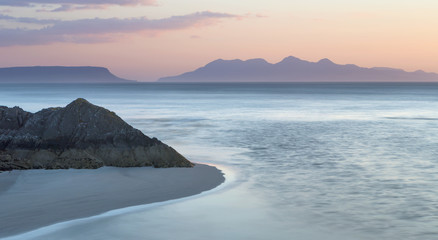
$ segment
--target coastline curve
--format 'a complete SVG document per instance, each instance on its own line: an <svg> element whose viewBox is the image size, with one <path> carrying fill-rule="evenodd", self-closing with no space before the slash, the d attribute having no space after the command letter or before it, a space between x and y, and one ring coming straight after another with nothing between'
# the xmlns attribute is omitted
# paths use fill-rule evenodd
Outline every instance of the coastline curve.
<svg viewBox="0 0 438 240"><path fill-rule="evenodd" d="M16 171L0 174L0 180L8 177L13 179L4 191L0 191L0 204L9 204L8 209L0 214L0 223L3 229L0 235L0 239L4 240L25 239L31 239L59 229L63 229L73 224L132 212L187 200L224 189L234 177L232 173L228 170L219 169L215 166L199 163L193 168L171 168L167 169L141 168L125 168L105 167L95 170L38 170ZM72 178L70 185L65 186L66 181L59 178L65 179L66 174ZM47 186L43 186L39 189L34 189L38 184L52 180ZM46 212L43 216L33 216L37 211ZM117 187L104 186L118 181ZM100 181L87 184L87 181L100 179ZM86 184L82 187L77 188L80 184ZM23 199L28 200L25 205ZM91 171L97 171L91 175Z"/></svg>

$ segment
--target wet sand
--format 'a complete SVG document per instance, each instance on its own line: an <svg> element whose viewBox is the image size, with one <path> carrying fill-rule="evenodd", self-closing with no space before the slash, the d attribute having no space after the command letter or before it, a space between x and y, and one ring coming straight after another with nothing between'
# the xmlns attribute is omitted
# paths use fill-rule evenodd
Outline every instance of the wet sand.
<svg viewBox="0 0 438 240"><path fill-rule="evenodd" d="M4 172L0 173L0 238L33 230L56 223L74 219L92 216L116 209L191 196L211 189L223 183L225 179L221 171L214 167L197 163L194 168L177 168L157 169L149 167L143 168L125 168L105 167L94 170L33 170Z"/></svg>

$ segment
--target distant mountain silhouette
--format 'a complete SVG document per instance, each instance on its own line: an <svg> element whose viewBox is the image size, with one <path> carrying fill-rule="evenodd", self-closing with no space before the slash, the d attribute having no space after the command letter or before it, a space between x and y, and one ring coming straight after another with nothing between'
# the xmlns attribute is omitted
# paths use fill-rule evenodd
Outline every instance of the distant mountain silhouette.
<svg viewBox="0 0 438 240"><path fill-rule="evenodd" d="M112 74L107 68L99 67L75 67L53 66L36 66L34 67L20 67L0 68L0 83L115 83L132 82L132 81L120 78Z"/></svg>
<svg viewBox="0 0 438 240"><path fill-rule="evenodd" d="M438 81L438 74L434 73L427 73L423 71L408 72L399 69L374 67L376 68L363 68L352 64L342 65L336 64L326 58L316 62L310 62L291 56L284 58L280 63L272 64L263 59L252 59L244 61L240 60L225 60L219 59L209 63L203 67L196 69L195 71L189 72L176 76L160 78L158 82L345 82L368 81L376 82L385 81L393 81L408 82L413 81L417 82L426 81Z"/></svg>

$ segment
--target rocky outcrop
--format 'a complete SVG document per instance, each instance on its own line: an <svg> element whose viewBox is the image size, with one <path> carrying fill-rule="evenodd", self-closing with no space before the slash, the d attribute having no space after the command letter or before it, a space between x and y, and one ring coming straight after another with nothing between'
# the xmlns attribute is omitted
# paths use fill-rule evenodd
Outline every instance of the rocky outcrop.
<svg viewBox="0 0 438 240"><path fill-rule="evenodd" d="M194 165L172 148L155 138L149 138L142 133L125 122L113 112L90 103L86 100L79 98L63 108L52 108L44 109L36 113L27 112L18 107L10 108L0 106L0 170L25 169L98 168L104 166L131 167L151 166L158 167L190 167Z"/></svg>

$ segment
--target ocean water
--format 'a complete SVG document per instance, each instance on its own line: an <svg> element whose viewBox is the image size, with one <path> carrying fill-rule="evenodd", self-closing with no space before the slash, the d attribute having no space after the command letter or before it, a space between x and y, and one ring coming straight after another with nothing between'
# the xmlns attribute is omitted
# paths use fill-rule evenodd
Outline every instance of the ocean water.
<svg viewBox="0 0 438 240"><path fill-rule="evenodd" d="M93 103L110 109L147 135L156 137L172 146L192 161L215 164L226 172L227 184L211 193L97 218L68 222L61 227L49 228L19 237L19 239L270 239L335 239L339 240L364 239L438 239L438 83L299 83L283 84L277 83L237 84L175 84L139 83L119 85L0 85L0 104L11 107L16 105L33 112L45 107L64 106L76 98L83 97Z"/></svg>

